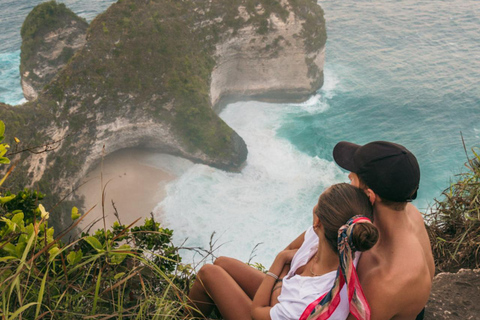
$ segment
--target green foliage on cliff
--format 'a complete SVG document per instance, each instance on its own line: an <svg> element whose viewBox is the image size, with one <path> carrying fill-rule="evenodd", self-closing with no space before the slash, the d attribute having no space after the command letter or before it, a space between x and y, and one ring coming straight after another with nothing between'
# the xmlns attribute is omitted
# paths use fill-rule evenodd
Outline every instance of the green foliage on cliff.
<svg viewBox="0 0 480 320"><path fill-rule="evenodd" d="M301 19L306 21L302 24L304 29L301 35L305 40L305 45L308 53L315 52L321 49L325 45L327 38L326 27L323 8L315 1L305 0L289 0L296 13Z"/></svg>
<svg viewBox="0 0 480 320"><path fill-rule="evenodd" d="M442 194L442 198L436 201L429 216L428 227L432 244L437 270L442 271L455 272L462 268L480 268L480 149L472 148L473 157L466 163L467 171L458 175L455 181Z"/></svg>
<svg viewBox="0 0 480 320"><path fill-rule="evenodd" d="M60 194L65 195L77 180L87 159L100 159L98 148L93 148L100 136L110 144L126 131L111 132L100 127L111 125L119 119L132 124L149 121L166 131L171 140L167 146L178 145L178 150L169 151L225 169L238 169L246 159L247 150L243 141L212 109L209 95L212 70L215 66L216 44L227 39L245 26L254 26L259 34L273 30L269 18L273 15L285 20L291 12L305 20L305 31L299 37L305 37L305 45L324 44L325 38L316 28L325 29L323 12L314 0L292 0L288 7L275 0L235 0L231 1L187 0L183 1L169 0L120 0L92 21L88 29L86 45L72 56L68 63L44 89L36 100L20 106L0 108L0 117L12 124L12 133L23 141L21 147L37 152L40 146L52 140L54 135L62 136L63 140L51 144L55 149L42 164L40 181L34 179L34 167L41 167L38 163L20 162L10 180L11 184L21 189L35 180L34 187L49 193L43 201L52 206L60 201ZM28 67L38 41L47 42L39 35L54 31L64 18L72 19L74 14L63 5L52 1L37 6L27 18L22 29L22 73ZM163 142L152 137L138 139L135 146L153 148L161 146ZM250 17L245 21L240 15L239 6L244 7ZM73 53L68 51L59 54L67 60ZM58 181L70 181L72 185L59 185ZM54 221L62 226L64 217L60 217ZM21 158L27 157L28 153L22 153Z"/></svg>
<svg viewBox="0 0 480 320"><path fill-rule="evenodd" d="M140 109L156 121L173 124L172 128L192 151L200 150L215 158L228 158L231 154L231 136L233 132L212 110L209 100L210 75L215 63L212 56L214 41L205 39L212 28L202 28L194 26L203 18L193 11L197 4L189 1L149 1L144 2L127 0L116 3L91 23L89 34L89 50L82 50L56 81L48 86L48 93L52 99L70 105L78 103L76 98L70 100L70 93L80 88L82 97L78 112L69 116L70 128L79 130L90 124L86 114L95 108L95 99L102 96L102 109L95 112L104 114L106 118L116 117L120 112L127 117ZM64 108L62 113L67 116L69 108ZM164 106L170 105L170 110Z"/></svg>
<svg viewBox="0 0 480 320"><path fill-rule="evenodd" d="M111 229L97 231L93 234L83 233L79 239L67 244L62 242L62 237L89 213L81 214L75 206L71 211L71 226L55 238L54 228L49 226L51 215L41 203L44 196L38 192L26 189L17 193L2 191L0 197L0 318L5 319L36 319L45 318L54 319L113 318L158 319L159 314L174 319L187 319L189 314L185 294L193 277L191 267L182 264L177 249L171 242L173 231L162 227L153 218L145 220L144 225L135 227L123 225L116 222ZM0 164L9 164L9 159L2 157L9 146L3 143L4 124L0 120ZM8 174L0 182L1 186Z"/></svg>
<svg viewBox="0 0 480 320"><path fill-rule="evenodd" d="M69 9L62 3L58 4L54 0L42 3L38 5L29 13L24 22L21 29L22 44L21 51L21 60L20 71L23 75L26 69L31 69L35 67L32 61L33 56L42 42L44 36L46 32L55 30L61 27L64 27L68 20L74 20L83 25L87 26L87 22L83 19L79 17ZM59 58L64 63L73 56L73 52L68 49L62 52Z"/></svg>
<svg viewBox="0 0 480 320"><path fill-rule="evenodd" d="M173 319L186 319L177 313L183 307L186 311L184 291L188 288L192 276L190 267L181 265L177 250L171 243L172 230L162 228L152 219L147 219L144 225L131 228L117 223L109 230L99 230L94 235L83 234L80 239L68 244L63 244L59 237L54 238L54 229L48 226L50 215L39 202L39 198L32 192L26 190L13 197L35 204L34 209L25 211L13 204L6 208L10 197L2 197L0 208L0 302L0 316L4 319L46 317L50 319L82 319L89 314L93 319L109 315L116 319L137 315L136 319L154 319L156 314L170 314ZM72 215L77 220L80 214Z"/></svg>
<svg viewBox="0 0 480 320"><path fill-rule="evenodd" d="M42 3L36 6L29 14L23 24L21 30L21 35L23 39L28 38L34 38L37 34L39 32L45 28L51 30L56 28L60 26L62 22L61 18L64 14L74 19L79 17L69 9L63 3L57 4L55 0L51 1Z"/></svg>
<svg viewBox="0 0 480 320"><path fill-rule="evenodd" d="M60 100L75 88L81 87L83 96L82 107L90 108L97 96L103 97L102 111L117 114L121 104L130 103L133 108L148 107L147 112L161 121L174 124L173 128L192 150L199 149L211 157L228 158L231 153L232 130L213 112L209 100L210 76L215 64L214 55L215 45L221 37L228 37L230 28L234 31L248 24L256 25L258 33L269 32L268 19L273 13L285 20L289 12L277 1L268 0L254 1L168 1L160 0L144 1L122 0L91 22L89 34L89 50L83 50L62 74L58 81L50 85L49 92L55 100ZM325 44L323 10L313 1L303 1L291 4L305 22L305 45L313 50L320 44ZM252 18L246 21L239 17L238 7L244 5ZM80 114L75 122L81 127L89 121ZM171 110L164 109L164 105L171 105ZM258 7L263 9L258 14Z"/></svg>
<svg viewBox="0 0 480 320"><path fill-rule="evenodd" d="M213 56L216 42L223 36L227 36L230 28L234 30L252 23L262 35L269 31L268 19L272 13L285 20L289 12L279 1L267 0L255 1L251 0L221 1L145 1L121 0L91 22L89 34L89 50L83 50L62 73L58 80L48 86L48 97L66 105L62 112L67 116L70 105L78 104L78 98L70 99L69 94L81 90L82 99L79 112L69 117L71 128L80 129L90 125L86 113L91 110L97 97L102 97L102 110L94 110L110 115L118 114L122 105L131 104L133 108L149 107L144 110L162 122L173 123L172 129L176 131L191 150L199 149L212 157L227 158L231 155L232 131L212 110L209 99L210 75L215 64ZM324 30L323 10L313 1L291 2L295 12L307 20L305 27L318 22L317 28ZM324 43L325 39L306 28L303 35L309 48L315 43ZM251 16L251 20L243 21L239 16L238 6L244 6ZM44 5L46 10L37 10L39 15L48 9L54 11L64 6L49 2ZM171 110L165 110L164 105L171 105ZM321 15L313 20L316 13Z"/></svg>

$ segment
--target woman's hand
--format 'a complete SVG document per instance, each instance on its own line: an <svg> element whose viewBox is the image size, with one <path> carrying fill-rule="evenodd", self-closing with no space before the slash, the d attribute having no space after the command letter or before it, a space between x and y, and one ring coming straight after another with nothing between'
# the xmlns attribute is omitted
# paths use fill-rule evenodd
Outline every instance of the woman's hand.
<svg viewBox="0 0 480 320"><path fill-rule="evenodd" d="M271 272L277 275L281 275L280 274L283 269L285 265L289 265L298 249L287 249L282 251L278 254L269 270Z"/></svg>

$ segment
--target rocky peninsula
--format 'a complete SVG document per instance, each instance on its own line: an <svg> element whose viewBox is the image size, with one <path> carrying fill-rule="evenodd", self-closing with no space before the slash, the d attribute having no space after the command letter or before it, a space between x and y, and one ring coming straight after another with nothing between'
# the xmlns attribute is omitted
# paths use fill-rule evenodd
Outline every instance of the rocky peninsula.
<svg viewBox="0 0 480 320"><path fill-rule="evenodd" d="M21 35L23 40L21 51L21 82L25 98L30 101L35 100L38 96L38 92L53 79L54 76L63 68L76 52L85 45L88 23L61 4L48 3L36 7L28 16L21 31Z"/></svg>
<svg viewBox="0 0 480 320"><path fill-rule="evenodd" d="M323 82L324 49L326 38L323 10L313 0L255 1L210 1L120 0L92 21L85 32L85 23L63 5L49 2L37 6L28 16L22 28L23 39L21 69L25 96L32 101L16 107L1 104L0 117L10 124L9 137L17 136L21 141L17 149L29 148L30 152L18 154L22 158L9 181L14 185L35 187L54 195L56 201L68 194L102 157L118 150L132 147L149 149L178 156L226 170L239 170L246 159L247 149L243 139L219 118L216 112L228 101L243 99L294 101L303 99L320 88ZM41 152L46 148L52 151Z"/></svg>

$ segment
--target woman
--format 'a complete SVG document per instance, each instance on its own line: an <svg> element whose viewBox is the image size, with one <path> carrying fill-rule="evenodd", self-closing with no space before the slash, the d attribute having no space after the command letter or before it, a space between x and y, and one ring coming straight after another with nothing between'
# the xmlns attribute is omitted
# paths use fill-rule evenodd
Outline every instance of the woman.
<svg viewBox="0 0 480 320"><path fill-rule="evenodd" d="M358 261L359 255L353 252L369 250L378 240L378 232L368 218L372 216L372 208L364 192L357 188L342 182L332 186L323 192L313 210L313 225L288 247L297 249L287 249L279 253L266 275L235 259L221 257L215 261L214 265L206 265L202 267L192 288L189 297L197 309L207 317L216 305L224 319L252 319L258 320L269 319L346 319L350 312L359 319L369 319L369 309L358 282L354 266Z"/></svg>

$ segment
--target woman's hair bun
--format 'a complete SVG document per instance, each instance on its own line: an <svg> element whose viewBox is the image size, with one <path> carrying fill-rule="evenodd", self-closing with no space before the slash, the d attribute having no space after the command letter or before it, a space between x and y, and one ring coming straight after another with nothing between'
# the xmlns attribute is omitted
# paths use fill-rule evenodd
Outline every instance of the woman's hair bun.
<svg viewBox="0 0 480 320"><path fill-rule="evenodd" d="M355 224L352 232L351 239L356 251L362 251L360 252L366 251L372 248L376 243L378 239L378 231L376 227L371 223L364 223L360 222Z"/></svg>

